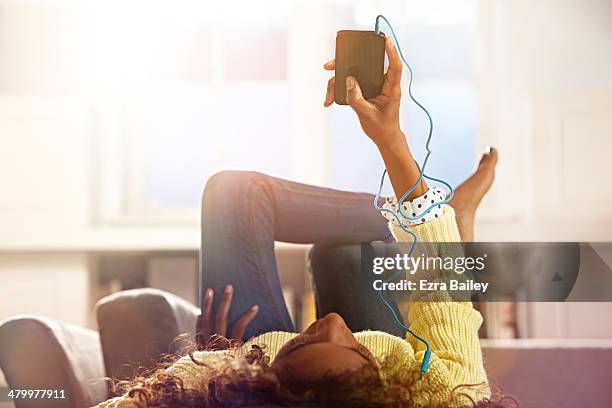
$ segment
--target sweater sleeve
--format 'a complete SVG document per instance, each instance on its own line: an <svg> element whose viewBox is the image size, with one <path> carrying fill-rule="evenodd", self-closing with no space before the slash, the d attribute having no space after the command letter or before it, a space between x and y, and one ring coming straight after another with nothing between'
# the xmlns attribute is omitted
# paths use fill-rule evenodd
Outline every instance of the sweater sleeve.
<svg viewBox="0 0 612 408"><path fill-rule="evenodd" d="M412 295L408 316L411 330L429 342L432 354L428 375L434 377L450 389L464 385L474 385L478 384L483 386L461 388L460 392L468 395L476 401L490 396L478 335L478 331L482 323L482 315L472 307L471 301L452 301L449 294L440 290L434 293L417 292ZM460 245L444 245L444 243L461 242L452 206L444 206L442 216L430 221L411 227L411 231L416 234L418 242L440 243L440 245L426 245L430 250L427 256L459 256ZM390 229L397 241L405 241L412 242L413 237L396 224L390 222ZM414 348L416 361L421 361L425 352L425 346L408 333L407 340ZM426 271L431 275L434 271Z"/></svg>

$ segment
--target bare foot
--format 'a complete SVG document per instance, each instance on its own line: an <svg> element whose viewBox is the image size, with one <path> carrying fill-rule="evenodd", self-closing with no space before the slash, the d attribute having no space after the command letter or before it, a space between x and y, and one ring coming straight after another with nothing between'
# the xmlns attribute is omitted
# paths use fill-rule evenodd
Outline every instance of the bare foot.
<svg viewBox="0 0 612 408"><path fill-rule="evenodd" d="M482 199L490 188L494 180L495 174L495 168L498 158L498 154L497 149L491 148L490 152L483 155L480 161L476 172L454 190L454 197L449 203L455 210L457 222L461 238L463 242L472 242L474 239L474 220L476 211Z"/></svg>

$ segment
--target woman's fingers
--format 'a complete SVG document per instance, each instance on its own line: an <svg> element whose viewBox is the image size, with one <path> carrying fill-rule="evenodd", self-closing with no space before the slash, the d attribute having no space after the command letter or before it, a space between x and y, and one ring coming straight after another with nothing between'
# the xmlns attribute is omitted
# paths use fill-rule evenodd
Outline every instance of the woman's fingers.
<svg viewBox="0 0 612 408"><path fill-rule="evenodd" d="M212 307L214 296L214 292L212 289L208 288L205 293L204 302L202 313L198 318L197 322L196 331L196 341L199 346L203 346L208 340L212 335L212 323L211 319Z"/></svg>
<svg viewBox="0 0 612 408"><path fill-rule="evenodd" d="M398 51L393 42L388 36L385 41L385 48L389 63L388 68L383 85L382 94L389 96L401 96L401 78L402 76L403 64Z"/></svg>
<svg viewBox="0 0 612 408"><path fill-rule="evenodd" d="M228 315L230 308L233 296L233 288L231 284L225 286L223 297L218 308L215 321L215 333L221 336L226 336L227 330L227 325Z"/></svg>
<svg viewBox="0 0 612 408"><path fill-rule="evenodd" d="M326 97L324 102L324 106L326 107L330 106L333 102L335 97L334 89L335 83L335 77L332 77L328 82L327 86Z"/></svg>
<svg viewBox="0 0 612 408"><path fill-rule="evenodd" d="M346 84L347 94L346 96L347 102L359 116L364 115L369 111L370 106L368 102L363 98L362 92L358 83L356 79L349 75L346 79Z"/></svg>
<svg viewBox="0 0 612 408"><path fill-rule="evenodd" d="M259 305L253 305L250 309L241 316L234 324L231 335L232 339L242 340L247 329L250 324L256 316L259 310Z"/></svg>
<svg viewBox="0 0 612 408"><path fill-rule="evenodd" d="M401 72L403 68L403 64L401 58L397 49L392 39L387 37L385 41L385 51L389 60L389 69L396 71Z"/></svg>
<svg viewBox="0 0 612 408"><path fill-rule="evenodd" d="M214 297L214 291L209 288L206 291L205 295L203 312L201 316L201 324L200 331L207 339L213 334L212 323L212 308Z"/></svg>
<svg viewBox="0 0 612 408"><path fill-rule="evenodd" d="M229 284L225 286L223 296L218 307L213 326L212 317L212 311L214 296L214 291L210 288L206 290L204 298L202 314L198 317L196 327L196 342L199 347L204 347L209 341L212 336L216 334L220 336L226 337L228 333L228 317L232 302L233 296L233 286ZM255 304L235 322L233 327L230 338L240 340L244 337L244 333L259 311L259 307Z"/></svg>
<svg viewBox="0 0 612 408"><path fill-rule="evenodd" d="M333 103L334 99L334 89L335 77L333 77L328 81L327 88L326 97L324 102L324 106L327 107L331 105ZM329 70L331 70L330 71L335 69L335 60L333 59L324 64L324 69Z"/></svg>

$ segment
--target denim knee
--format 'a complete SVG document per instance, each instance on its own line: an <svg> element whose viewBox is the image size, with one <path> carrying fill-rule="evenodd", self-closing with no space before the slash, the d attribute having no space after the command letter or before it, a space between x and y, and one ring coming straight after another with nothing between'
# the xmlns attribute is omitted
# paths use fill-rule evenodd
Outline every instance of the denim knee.
<svg viewBox="0 0 612 408"><path fill-rule="evenodd" d="M204 189L203 196L203 201L223 202L229 200L237 200L245 196L248 191L252 188L262 184L265 180L267 176L257 172L247 171L241 171L225 170L213 174L208 180Z"/></svg>
<svg viewBox="0 0 612 408"><path fill-rule="evenodd" d="M253 192L260 190L267 185L267 181L270 177L261 173L249 171L235 171L227 170L215 173L208 180L204 189L202 200L202 213L210 215L213 214L217 216L229 213L242 212L249 208L254 204L262 204L267 205L267 200L262 199L262 197L268 197L268 194L260 194L254 195ZM252 203L254 199L258 203Z"/></svg>

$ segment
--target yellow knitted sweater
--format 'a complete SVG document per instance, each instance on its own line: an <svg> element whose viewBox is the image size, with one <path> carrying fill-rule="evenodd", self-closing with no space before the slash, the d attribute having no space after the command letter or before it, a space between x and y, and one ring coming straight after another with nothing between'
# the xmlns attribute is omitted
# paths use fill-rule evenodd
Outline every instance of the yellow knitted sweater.
<svg viewBox="0 0 612 408"><path fill-rule="evenodd" d="M482 322L482 317L472 306L471 302L415 301L410 304L408 319L412 330L429 342L432 354L426 381L418 380L413 395L414 406L423 406L432 403L439 405L456 405L457 401L450 403L455 388L462 385L480 384L480 387L462 387L460 392L477 401L489 396L486 377L478 335L478 330ZM189 356L183 357L167 369L169 373L181 378L186 388L205 390L206 380L221 366L227 363L227 354L246 353L253 344L264 345L272 361L282 346L298 334L283 332L269 332L252 339L238 349L230 351L196 352L193 357L206 363L206 367L194 364ZM366 347L380 362L391 355L405 370L418 372L425 351L425 347L410 335L404 340L383 332L373 331L355 333L356 340ZM460 242L453 207L445 206L443 216L431 221L410 228L421 242ZM111 399L101 404L97 408L121 408L134 406L128 396ZM389 227L397 241L411 242L413 238L398 226L390 223ZM428 256L444 256L444 245L439 245L437 254L428 253ZM467 398L460 403L467 403Z"/></svg>

